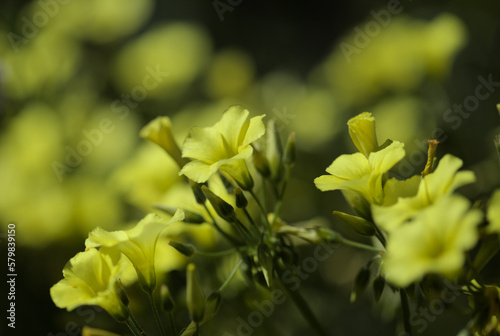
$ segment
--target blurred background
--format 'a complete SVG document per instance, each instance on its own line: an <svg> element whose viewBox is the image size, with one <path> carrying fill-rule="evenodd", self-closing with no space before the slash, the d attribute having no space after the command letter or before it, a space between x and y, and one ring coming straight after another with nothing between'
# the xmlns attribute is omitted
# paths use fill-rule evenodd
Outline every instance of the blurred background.
<svg viewBox="0 0 500 336"><path fill-rule="evenodd" d="M473 200L484 200L499 183L498 160L492 137L500 132L497 105L500 101L500 3L492 1L378 1L356 0L350 2L123 0L3 0L0 5L0 210L1 233L11 221L16 223L17 317L15 335L77 335L85 324L123 333L127 330L90 306L70 313L53 306L48 289L62 277L62 268L73 255L82 250L88 232L99 225L109 230L124 228L150 211L153 203L177 198L179 180L175 163L160 149L139 138L138 131L149 121L159 115L170 116L180 143L191 126L211 126L231 104L242 104L254 114L275 118L284 140L290 131L296 132L298 155L283 213L284 219L293 223L315 218L333 227L352 239L363 240L331 216L333 209L350 212L339 192L320 193L312 183L338 155L356 150L348 138L346 120L365 110L374 113L380 143L389 138L405 142L407 156L393 172L401 179L420 173L425 164L427 139L439 139L438 156L451 153L464 159L464 168L476 171L477 183L461 190ZM356 272L369 259L368 255L343 247L319 265L319 269L301 284L301 291L331 335L394 335L394 307L390 293L385 293L381 303L375 305L369 292L353 305L348 300ZM249 316L254 298L264 296L257 289L240 285L225 301L217 318L207 325L206 334L236 333L237 318ZM308 327L290 302L285 303L253 333L260 335L311 335ZM424 329L422 335L453 335L465 325L465 319L444 312ZM165 248L161 271L178 280L181 293L185 259ZM210 246L217 240L213 232L187 228L171 235L189 234L199 245ZM0 329L11 335L3 321ZM5 252L5 233L0 241ZM304 247L303 257L312 252ZM206 270L217 267L206 263Z"/></svg>

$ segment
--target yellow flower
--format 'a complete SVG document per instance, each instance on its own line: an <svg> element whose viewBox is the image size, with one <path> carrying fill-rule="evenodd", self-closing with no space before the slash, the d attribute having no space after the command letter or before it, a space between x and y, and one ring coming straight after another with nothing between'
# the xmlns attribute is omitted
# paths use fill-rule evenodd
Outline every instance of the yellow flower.
<svg viewBox="0 0 500 336"><path fill-rule="evenodd" d="M487 212L487 218L489 222L487 229L490 233L500 233L500 189L497 189L493 194L490 200L490 204L489 204Z"/></svg>
<svg viewBox="0 0 500 336"><path fill-rule="evenodd" d="M168 225L183 219L184 215L182 211L177 211L172 218L168 222L158 215L154 214L149 214L144 218L134 227L126 231L117 231L109 232L99 227L90 232L89 236L85 243L87 248L100 247L115 248L126 256L132 263L137 273L139 282L145 291L152 293L156 285L156 279L154 263L156 243L160 234Z"/></svg>
<svg viewBox="0 0 500 336"><path fill-rule="evenodd" d="M201 183L205 182L215 173L219 170L231 176L238 184L243 189L251 189L253 185L253 181L251 176L248 171L245 160L252 155L253 149L250 144L261 137L265 132L265 127L261 119L266 115L258 116L246 121L249 111L240 106L231 106L224 114L221 120L212 127L203 128L195 127L191 129L183 146L182 156L193 159L193 160L185 165L179 173L179 175L184 175L196 182Z"/></svg>
<svg viewBox="0 0 500 336"><path fill-rule="evenodd" d="M436 273L450 277L456 275L462 268L465 259L464 252L474 246L478 238L476 227L482 220L482 212L476 209L469 210L470 204L468 200L460 196L451 195L442 199L422 211L410 222L400 227L389 235L387 246L387 253L384 258L383 269L387 280L396 286L403 287L421 279L426 273Z"/></svg>
<svg viewBox="0 0 500 336"><path fill-rule="evenodd" d="M141 137L149 140L163 148L176 162L181 168L189 161L182 157L181 151L175 140L173 135L171 122L170 118L162 116L164 117L158 117L153 120L143 127L140 133Z"/></svg>
<svg viewBox="0 0 500 336"><path fill-rule="evenodd" d="M432 204L442 197L450 194L456 189L464 185L475 181L475 177L473 171L465 171L457 172L462 165L462 160L447 153L440 161L438 166L435 171L421 178L416 195L411 197L399 197L396 203L390 206L372 205L372 213L375 221L380 227L388 232L392 232L404 222L410 219L422 209ZM392 198L396 197L392 194Z"/></svg>
<svg viewBox="0 0 500 336"><path fill-rule="evenodd" d="M352 118L348 122L349 134L353 142L357 149L367 157L368 157L370 153L374 151L378 148L378 144L376 136L375 127L375 119L370 112L364 112Z"/></svg>
<svg viewBox="0 0 500 336"><path fill-rule="evenodd" d="M316 187L323 191L334 190L350 190L358 192L370 203L375 204L380 204L383 200L382 177L388 171L399 161L405 156L404 143L401 143L396 141L387 147L379 151L370 153L367 157L361 153L357 153L348 155L342 155L335 159L331 165L325 170L332 175L324 175L315 179Z"/></svg>
<svg viewBox="0 0 500 336"><path fill-rule="evenodd" d="M120 321L127 319L129 313L127 308L120 298L120 295L117 289L117 282L125 265L121 256L118 260L112 258L108 255L100 252L96 249L92 248L84 252L80 252L69 261L63 270L64 279L61 280L50 289L51 298L58 308L66 308L69 312L82 305L96 305L101 307L107 311L111 316Z"/></svg>

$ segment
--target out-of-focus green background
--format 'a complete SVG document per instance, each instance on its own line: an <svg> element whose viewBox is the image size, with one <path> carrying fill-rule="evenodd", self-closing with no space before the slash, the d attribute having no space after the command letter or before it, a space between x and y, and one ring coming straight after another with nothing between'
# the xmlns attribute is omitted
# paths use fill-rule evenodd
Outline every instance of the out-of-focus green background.
<svg viewBox="0 0 500 336"><path fill-rule="evenodd" d="M155 202L176 199L179 180L174 162L159 149L137 137L141 127L158 115L170 115L180 143L191 125L208 126L219 119L223 111L232 104L242 104L254 114L275 118L284 138L289 131L296 131L298 156L284 210L284 220L298 222L317 217L352 239L362 239L331 217L334 209L349 211L339 192L320 193L311 182L340 154L355 151L347 135L346 120L365 110L375 115L380 143L389 138L406 142L407 157L393 172L401 178L420 173L425 163L426 140L434 137L441 141L437 154L452 153L464 159L464 167L476 172L478 183L462 190L471 199L484 199L499 183L498 161L492 139L499 131L500 118L495 104L500 103L500 3L493 1L432 1L428 0L325 2L222 0L218 1L116 0L49 0L27 1L2 0L0 8L0 231L5 233L8 223L16 222L17 314L15 333L1 322L2 335L77 335L85 324L125 333L125 329L89 306L71 313L56 308L50 300L49 288L62 277L61 271L67 260L84 248L83 243L89 231L99 225L109 230L122 228L145 215ZM370 293L349 305L349 294L356 271L367 262L367 254L341 247L301 284L301 290L331 335L392 335L396 325L391 321L390 294L383 304L374 304ZM241 288L225 301L217 318L207 326L207 334L236 333L237 317L247 317L258 292ZM289 301L278 308L253 335L307 335L312 334ZM464 326L465 319L445 312L427 325L422 335L451 335ZM182 271L186 260L166 248L162 271L180 279L178 287L182 291ZM217 241L212 234L194 233L192 238L205 247ZM6 269L5 234L0 241Z"/></svg>

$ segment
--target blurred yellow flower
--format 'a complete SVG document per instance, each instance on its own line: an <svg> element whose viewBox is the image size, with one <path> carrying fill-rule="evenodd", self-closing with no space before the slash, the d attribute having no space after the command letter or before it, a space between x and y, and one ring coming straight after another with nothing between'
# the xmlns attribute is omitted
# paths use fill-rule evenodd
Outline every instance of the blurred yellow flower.
<svg viewBox="0 0 500 336"><path fill-rule="evenodd" d="M388 281L397 286L404 287L421 279L426 273L436 273L449 277L457 275L462 268L465 259L464 252L473 247L478 239L477 226L482 221L482 212L476 209L469 210L470 204L468 200L460 196L452 195L441 199L431 206L419 212L417 216L410 222L400 227L389 235L387 245L387 253L384 257L383 270Z"/></svg>
<svg viewBox="0 0 500 336"><path fill-rule="evenodd" d="M254 77L254 67L253 60L245 53L236 49L225 49L217 53L214 58L207 73L206 82L206 92L214 99L220 99L228 97L239 98L251 87Z"/></svg>
<svg viewBox="0 0 500 336"><path fill-rule="evenodd" d="M163 117L158 117L153 120L141 129L140 134L141 137L151 141L156 144L163 148L176 162L181 169L188 160L182 157L181 151L175 140L172 130L172 126L170 118L162 116Z"/></svg>
<svg viewBox="0 0 500 336"><path fill-rule="evenodd" d="M177 211L175 215L168 222L157 214L149 214L144 218L134 227L126 231L117 231L109 232L99 227L90 232L85 244L87 248L104 246L103 247L115 248L125 255L132 263L137 273L139 282L146 291L152 293L156 285L156 277L154 264L156 245L159 236L164 229L170 224L180 221L185 217L182 211Z"/></svg>
<svg viewBox="0 0 500 336"><path fill-rule="evenodd" d="M396 141L387 147L379 151L370 153L368 157L361 153L357 153L348 155L342 155L335 159L331 165L325 170L332 175L324 175L317 178L314 181L317 188L323 191L336 190L351 190L360 193L370 204L379 204L383 202L383 194L382 177L388 171L399 161L405 156L404 143L402 143Z"/></svg>
<svg viewBox="0 0 500 336"><path fill-rule="evenodd" d="M463 171L457 172L462 165L462 160L447 153L440 161L435 171L421 178L416 195L409 197L399 197L396 203L390 206L372 205L372 211L375 223L388 232L391 232L418 213L418 211L432 204L442 197L450 194L457 188L475 181L475 177L473 171ZM393 199L396 196L392 195Z"/></svg>
<svg viewBox="0 0 500 336"><path fill-rule="evenodd" d="M136 104L144 99L174 99L191 89L190 85L201 73L205 68L211 55L211 41L205 30L200 26L183 22L171 22L149 30L126 45L118 56L115 64L114 81L118 90L131 95L136 100L132 104ZM122 100L123 104L133 106L130 101ZM138 91L140 87L144 89L142 94Z"/></svg>
<svg viewBox="0 0 500 336"><path fill-rule="evenodd" d="M346 52L342 47L334 50L318 72L325 78L339 98L348 105L363 105L388 91L400 93L411 91L423 83L426 78L440 78L447 75L457 52L463 48L466 42L466 28L464 24L458 17L448 13L444 13L429 21L420 20L404 16L395 17L388 26L381 29L380 33L372 38L367 35L354 31L343 38L343 43L349 45L350 52Z"/></svg>
<svg viewBox="0 0 500 336"><path fill-rule="evenodd" d="M220 121L212 127L203 128L195 127L191 129L183 146L183 156L194 160L185 165L178 174L185 175L194 181L200 183L206 182L209 178L219 170L231 176L241 188L247 190L252 188L253 181L246 164L245 160L252 155L253 149L250 144L261 137L265 132L265 127L262 121L263 115L255 117L247 121L249 111L240 106L231 106L223 115Z"/></svg>
<svg viewBox="0 0 500 336"><path fill-rule="evenodd" d="M500 189L497 189L493 194L490 199L489 204L487 211L487 219L489 223L487 230L492 233L500 233Z"/></svg>
<svg viewBox="0 0 500 336"><path fill-rule="evenodd" d="M348 124L349 134L354 144L359 151L367 157L368 157L370 153L374 151L378 148L378 144L375 129L375 119L370 112L364 112L348 120Z"/></svg>
<svg viewBox="0 0 500 336"><path fill-rule="evenodd" d="M64 279L61 280L50 289L50 296L58 308L66 308L69 312L82 305L96 305L101 307L107 311L112 317L119 321L122 321L128 318L129 313L127 308L122 301L117 287L119 278L123 269L123 257L117 260L113 260L109 255L100 252L96 249L92 248L84 252L80 252L69 261L63 270Z"/></svg>

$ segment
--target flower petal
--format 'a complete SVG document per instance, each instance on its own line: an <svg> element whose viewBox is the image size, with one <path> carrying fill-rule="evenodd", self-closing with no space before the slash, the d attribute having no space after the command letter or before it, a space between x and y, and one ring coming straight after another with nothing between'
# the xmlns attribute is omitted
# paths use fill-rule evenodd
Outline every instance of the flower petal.
<svg viewBox="0 0 500 336"><path fill-rule="evenodd" d="M224 143L222 136L216 128L212 127L205 128L193 127L190 131L183 145L182 157L186 158L186 157L202 161L209 164L216 162L221 159L226 158L236 154L236 150L232 154L228 156L226 145Z"/></svg>
<svg viewBox="0 0 500 336"><path fill-rule="evenodd" d="M325 170L329 173L340 179L347 180L357 179L369 174L370 174L370 167L366 158L363 154L359 153L353 154L345 154L341 155L333 161L333 163Z"/></svg>
<svg viewBox="0 0 500 336"><path fill-rule="evenodd" d="M474 182L475 178L472 172L465 171L460 173L460 176L457 172L463 164L462 160L452 155L447 154L440 160L438 165L434 172L424 177L425 182L426 194L428 195L430 203L434 201L439 197L447 194L453 191L454 189L466 184Z"/></svg>
<svg viewBox="0 0 500 336"><path fill-rule="evenodd" d="M238 150L241 151L242 147L246 146L255 141L261 137L265 134L265 126L262 120L266 115L260 115L262 116L257 116L250 119L244 126L241 133L240 138L238 143L240 145Z"/></svg>
<svg viewBox="0 0 500 336"><path fill-rule="evenodd" d="M209 164L201 161L190 161L180 170L179 175L185 175L190 179L198 183L203 183L207 181L212 175L216 173L218 167L217 163L213 164Z"/></svg>
<svg viewBox="0 0 500 336"><path fill-rule="evenodd" d="M243 107L239 105L235 105L228 108L224 113L220 121L217 122L214 126L222 135L225 141L229 147L231 153L236 154L238 150L241 131L249 114L249 111Z"/></svg>
<svg viewBox="0 0 500 336"><path fill-rule="evenodd" d="M382 174L388 171L405 156L404 145L402 142L395 141L387 147L379 151L370 153L368 160L369 160L372 170L378 174Z"/></svg>

